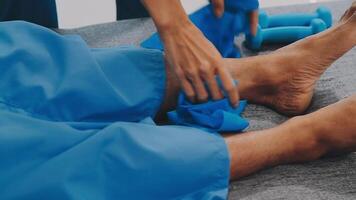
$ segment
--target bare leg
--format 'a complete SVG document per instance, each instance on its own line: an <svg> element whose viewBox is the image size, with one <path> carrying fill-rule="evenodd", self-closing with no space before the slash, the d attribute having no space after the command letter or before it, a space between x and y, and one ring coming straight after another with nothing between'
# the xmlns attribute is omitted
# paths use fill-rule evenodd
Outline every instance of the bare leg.
<svg viewBox="0 0 356 200"><path fill-rule="evenodd" d="M354 120L356 116L356 95L347 99L308 115L294 118L279 126L271 129L226 137L226 141L231 155L231 180L237 179L265 168L283 164L314 160L330 152L349 152L356 151L356 124ZM303 111L309 103L315 83L324 70L336 59L355 46L356 42L356 2L346 13L337 26L326 32L306 39L284 48L271 55L243 61L260 70L260 76L252 74L247 80L251 81L259 77L267 82L264 95L256 100L263 91L258 91L254 94L241 94L249 99L272 106L280 112L290 114L296 114ZM282 76L287 76L287 80L280 79L277 74L274 79L269 80L264 74L268 74L263 64L273 67ZM236 68L231 70L238 78L243 72L237 72ZM284 94L289 98L283 98ZM273 83L277 80L282 82ZM247 85L254 85L248 82ZM288 69L283 72L283 68Z"/></svg>
<svg viewBox="0 0 356 200"><path fill-rule="evenodd" d="M327 68L336 60L356 45L356 17L355 13L356 7L355 3L344 16L339 23L332 28L319 34L309 37L278 50L268 55L247 58L245 59L230 59L228 67L236 79L240 80L240 96L249 100L254 103L263 104L271 107L283 114L290 115L297 115L303 113L309 105L311 100L316 82ZM351 11L355 14L350 15Z"/></svg>
<svg viewBox="0 0 356 200"><path fill-rule="evenodd" d="M356 119L356 95L352 97L308 115L300 117L296 117L277 127L271 129L230 136L225 138L228 146L231 157L231 179L233 180L250 174L265 168L283 164L308 161L317 159L326 154L332 152L349 152L356 151L356 124L354 120Z"/></svg>
<svg viewBox="0 0 356 200"><path fill-rule="evenodd" d="M226 59L225 64L229 69L234 78L240 81L239 89L240 97L254 103L266 105L271 107L283 114L290 115L297 115L303 113L309 105L313 94L313 90L316 82L322 74L333 62L355 46L356 42L356 15L354 14L356 7L355 3L344 15L339 24L329 30L322 33L305 39L280 49L269 55L259 56L241 59ZM167 91L165 100L155 121L162 122L166 120L165 113L169 110L174 109L179 91L179 86L178 82L167 66Z"/></svg>

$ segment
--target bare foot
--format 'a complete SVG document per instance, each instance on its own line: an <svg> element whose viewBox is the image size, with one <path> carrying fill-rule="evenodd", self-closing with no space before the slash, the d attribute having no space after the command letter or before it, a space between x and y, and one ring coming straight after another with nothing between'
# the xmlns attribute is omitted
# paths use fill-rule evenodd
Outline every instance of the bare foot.
<svg viewBox="0 0 356 200"><path fill-rule="evenodd" d="M351 20L356 21L356 17L355 13L356 11L356 1L354 1L352 5L344 14L341 18L340 21L340 23L347 22L345 21Z"/></svg>
<svg viewBox="0 0 356 200"><path fill-rule="evenodd" d="M254 103L266 105L273 108L282 114L289 115L297 115L303 113L308 107L312 98L315 85L317 81L326 69L336 60L356 45L356 27L353 19L356 15L345 14L342 20L343 22L324 32L307 38L280 49L268 55L253 57L242 59L226 59L226 65L235 78L239 80L240 84L239 86L240 96Z"/></svg>

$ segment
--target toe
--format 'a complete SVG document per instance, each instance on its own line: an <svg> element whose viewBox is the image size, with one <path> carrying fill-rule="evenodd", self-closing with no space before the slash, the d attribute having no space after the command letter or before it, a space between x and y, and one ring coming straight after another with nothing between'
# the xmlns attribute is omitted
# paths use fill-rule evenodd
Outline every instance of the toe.
<svg viewBox="0 0 356 200"><path fill-rule="evenodd" d="M356 8L356 1L354 1L350 8L347 10L341 18L340 21L343 22L344 22L350 19L351 17L351 20L356 21L356 14L355 16Z"/></svg>

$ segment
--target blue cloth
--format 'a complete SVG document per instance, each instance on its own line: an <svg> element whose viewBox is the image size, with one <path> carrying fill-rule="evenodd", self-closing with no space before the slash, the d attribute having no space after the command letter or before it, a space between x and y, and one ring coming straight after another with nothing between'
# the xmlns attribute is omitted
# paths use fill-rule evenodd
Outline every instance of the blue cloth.
<svg viewBox="0 0 356 200"><path fill-rule="evenodd" d="M242 100L237 108L232 108L227 98L221 99L223 100L213 101L211 100L205 103L195 105L191 103L187 99L184 94L180 94L178 101L178 105L175 111L168 112L169 119L174 123L178 125L183 125L192 127L196 127L211 132L241 132L249 126L249 122L245 119L240 116L244 110L247 104L247 100Z"/></svg>
<svg viewBox="0 0 356 200"><path fill-rule="evenodd" d="M94 199L227 199L229 173L229 156L225 142L219 134L209 133L199 129L181 126L156 126L152 120L161 105L165 88L165 75L163 57L159 51L126 47L107 49L90 49L79 36L62 36L39 26L23 22L1 22L0 27L0 184L0 199Z"/></svg>
<svg viewBox="0 0 356 200"><path fill-rule="evenodd" d="M226 12L224 14L221 18L217 18L213 13L211 5L206 6L192 14L190 16L191 21L200 29L207 39L212 42L223 57L236 58L242 57L238 49L234 43L235 36L241 33L249 33L249 25L248 12L258 9L259 5L258 0L225 0L225 8ZM141 46L146 48L163 50L163 46L157 33L156 33L149 38L141 43Z"/></svg>

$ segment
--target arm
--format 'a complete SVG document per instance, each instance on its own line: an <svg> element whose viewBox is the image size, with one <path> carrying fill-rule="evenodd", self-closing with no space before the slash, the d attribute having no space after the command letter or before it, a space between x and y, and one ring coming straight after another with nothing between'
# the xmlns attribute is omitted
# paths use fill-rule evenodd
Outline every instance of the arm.
<svg viewBox="0 0 356 200"><path fill-rule="evenodd" d="M232 105L237 105L239 99L237 89L231 76L223 65L221 54L216 49L192 23L186 14L179 0L142 0L145 6L149 12L157 28L161 38L164 44L166 57L168 62L173 68L179 80L182 88L189 99L193 102L200 101L206 101L209 96L204 84L206 83L212 98L216 100L222 98L223 96L217 83L215 76L219 76L222 82L222 87L227 93ZM221 15L223 11L223 6L222 8ZM219 12L214 13L219 14Z"/></svg>

